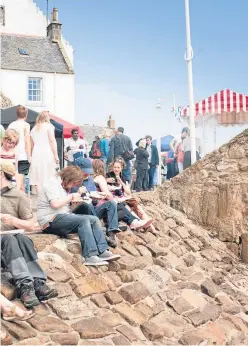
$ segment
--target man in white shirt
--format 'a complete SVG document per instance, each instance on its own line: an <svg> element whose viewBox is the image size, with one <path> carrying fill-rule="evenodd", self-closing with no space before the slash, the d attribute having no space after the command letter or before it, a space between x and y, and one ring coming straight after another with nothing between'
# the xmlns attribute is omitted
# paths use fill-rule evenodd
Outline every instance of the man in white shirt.
<svg viewBox="0 0 248 346"><path fill-rule="evenodd" d="M68 166L74 165L74 163L75 159L84 155L86 151L86 145L85 140L84 140L79 137L79 132L77 128L71 130L72 137L66 142L65 149L65 158L68 162Z"/></svg>

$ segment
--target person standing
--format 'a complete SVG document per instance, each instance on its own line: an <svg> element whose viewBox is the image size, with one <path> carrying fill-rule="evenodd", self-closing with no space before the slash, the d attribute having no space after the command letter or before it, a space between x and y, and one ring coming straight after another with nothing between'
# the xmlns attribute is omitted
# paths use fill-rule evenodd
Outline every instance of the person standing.
<svg viewBox="0 0 248 346"><path fill-rule="evenodd" d="M72 137L67 140L65 147L65 159L67 160L68 164L68 166L74 165L75 158L76 159L80 157L83 157L86 152L86 145L85 140L80 138L79 136L79 132L77 128L73 128L71 132Z"/></svg>
<svg viewBox="0 0 248 346"><path fill-rule="evenodd" d="M183 168L184 170L190 167L191 165L191 142L190 131L188 128L184 128L181 133L185 133L185 138L183 141L182 148L183 153L184 151L184 155ZM201 147L200 139L199 138L195 138L196 146L196 159L197 161L200 159Z"/></svg>
<svg viewBox="0 0 248 346"><path fill-rule="evenodd" d="M42 184L48 179L56 174L56 169L59 164L59 161L57 149L57 143L55 137L55 131L54 127L50 122L50 117L48 111L44 111L39 114L36 120L36 124L31 131L32 156L32 161L30 171L30 185L36 186L37 191Z"/></svg>
<svg viewBox="0 0 248 346"><path fill-rule="evenodd" d="M147 190L147 184L148 166L148 162L149 154L145 148L146 148L146 141L145 139L141 139L138 144L138 148L136 148L134 152L136 156L136 192L145 191Z"/></svg>
<svg viewBox="0 0 248 346"><path fill-rule="evenodd" d="M187 131L184 130L188 128L183 128L181 135L181 141L178 141L175 146L175 158L176 156L178 166L179 174L183 171L184 153L182 150L182 145L184 140L187 136Z"/></svg>
<svg viewBox="0 0 248 346"><path fill-rule="evenodd" d="M158 169L159 163L159 158L158 151L156 146L152 144L152 138L149 134L147 137L146 135L146 149L149 155L148 160L149 167L148 172L148 189L151 190L153 189L154 183L154 174L157 167Z"/></svg>
<svg viewBox="0 0 248 346"><path fill-rule="evenodd" d="M109 153L110 138L111 136L110 130L106 129L105 129L102 135L102 137L100 141L100 147L101 155L101 160L103 160L105 164L105 170L107 173L108 169L107 160Z"/></svg>
<svg viewBox="0 0 248 346"><path fill-rule="evenodd" d="M110 144L110 148L107 163L110 164L118 157L122 157L124 159L125 163L125 167L122 173L122 178L125 183L127 182L130 183L131 181L131 167L130 162L134 157L133 147L131 139L128 136L124 135L124 128L120 126L117 130L116 135L111 139Z"/></svg>
<svg viewBox="0 0 248 346"><path fill-rule="evenodd" d="M21 105L17 107L17 120L11 123L8 127L9 129L13 129L17 131L19 135L19 142L17 146L16 157L18 172L18 179L17 183L19 187L22 191L25 191L25 177L27 177L29 173L30 166L31 160L31 153L30 130L30 125L27 121L28 109Z"/></svg>

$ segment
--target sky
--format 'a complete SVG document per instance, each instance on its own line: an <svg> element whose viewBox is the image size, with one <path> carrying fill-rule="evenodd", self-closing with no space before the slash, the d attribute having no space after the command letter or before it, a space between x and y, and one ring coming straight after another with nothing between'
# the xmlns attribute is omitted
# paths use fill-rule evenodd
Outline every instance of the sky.
<svg viewBox="0 0 248 346"><path fill-rule="evenodd" d="M168 134L176 135L180 134L182 126L174 117L171 111L174 93L178 105L188 104L187 69L184 57L186 42L184 0L49 0L49 14L54 6L59 9L59 19L62 24L63 35L75 49L74 55L76 88L76 122L80 125L86 124L105 125L111 113L116 122L116 126L123 126L126 133L134 140L148 134L156 137ZM193 67L194 97L195 103L225 88L248 95L248 46L247 41L248 23L247 19L248 7L248 0L190 0L191 38L194 52ZM243 129L239 127L217 129L217 144L220 145ZM213 129L206 130L205 140L206 152L213 148ZM35 0L36 4L46 13L46 0ZM159 98L162 107L158 110L156 105ZM197 130L197 135L201 136L201 131Z"/></svg>

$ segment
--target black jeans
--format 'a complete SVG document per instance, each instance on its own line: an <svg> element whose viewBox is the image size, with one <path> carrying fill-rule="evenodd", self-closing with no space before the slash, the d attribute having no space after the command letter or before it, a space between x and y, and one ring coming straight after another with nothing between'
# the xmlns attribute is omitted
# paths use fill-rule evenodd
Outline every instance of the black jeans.
<svg viewBox="0 0 248 346"><path fill-rule="evenodd" d="M148 170L146 169L141 169L137 168L136 173L136 191L138 192L143 190L146 191L147 189L147 178Z"/></svg>
<svg viewBox="0 0 248 346"><path fill-rule="evenodd" d="M100 222L100 221L96 216L90 215L78 215L71 213L73 214L60 214L56 216L53 222L51 222L48 228L44 230L44 233L54 234L60 236L65 237L71 233L78 233L81 245L83 257L86 258L100 254L107 250L108 248Z"/></svg>
<svg viewBox="0 0 248 346"><path fill-rule="evenodd" d="M46 279L46 275L42 269L38 261L37 254L34 248L33 241L26 236L21 234L15 235L1 235L1 261L3 265L11 274L15 282L17 287L25 280L32 281L36 278L39 278L44 280Z"/></svg>

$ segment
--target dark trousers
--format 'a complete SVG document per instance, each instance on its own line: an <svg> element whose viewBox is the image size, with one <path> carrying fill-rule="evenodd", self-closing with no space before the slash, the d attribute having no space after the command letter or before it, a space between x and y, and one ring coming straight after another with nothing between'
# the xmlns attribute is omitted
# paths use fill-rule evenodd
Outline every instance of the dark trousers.
<svg viewBox="0 0 248 346"><path fill-rule="evenodd" d="M149 165L148 174L148 187L149 189L153 188L154 182L154 176L156 168L156 166L154 165Z"/></svg>
<svg viewBox="0 0 248 346"><path fill-rule="evenodd" d="M125 165L126 165L122 172L122 179L126 184L126 182L130 183L131 181L131 168L130 161L125 161Z"/></svg>
<svg viewBox="0 0 248 346"><path fill-rule="evenodd" d="M138 192L143 190L146 191L147 189L147 180L148 170L146 169L141 169L137 168L136 173L136 191Z"/></svg>
<svg viewBox="0 0 248 346"><path fill-rule="evenodd" d="M168 180L174 177L175 175L175 165L174 160L173 162L167 163L167 177L166 175L167 180Z"/></svg>
<svg viewBox="0 0 248 346"><path fill-rule="evenodd" d="M103 233L100 221L96 216L90 215L63 214L60 214L55 217L54 221L50 223L49 227L43 232L53 234L64 237L68 236L71 233L78 233L79 238L81 245L83 257L86 258L100 254L107 250L108 246Z"/></svg>
<svg viewBox="0 0 248 346"><path fill-rule="evenodd" d="M184 170L190 167L191 165L191 151L187 151L184 153L184 157L183 168ZM200 160L200 156L198 152L196 152L196 159L197 161Z"/></svg>
<svg viewBox="0 0 248 346"><path fill-rule="evenodd" d="M108 230L109 232L118 230L118 220L117 205L115 201L106 201L106 202L101 205L102 206L94 207L92 203L88 204L89 203L82 203L76 207L73 211L74 214L89 215L94 215L98 217L100 219L104 219L108 225Z"/></svg>
<svg viewBox="0 0 248 346"><path fill-rule="evenodd" d="M1 260L3 265L11 274L17 286L19 286L24 280L33 281L35 278L46 279L46 275L38 262L37 254L34 248L32 240L26 236L21 234L15 235L5 235L1 236Z"/></svg>

